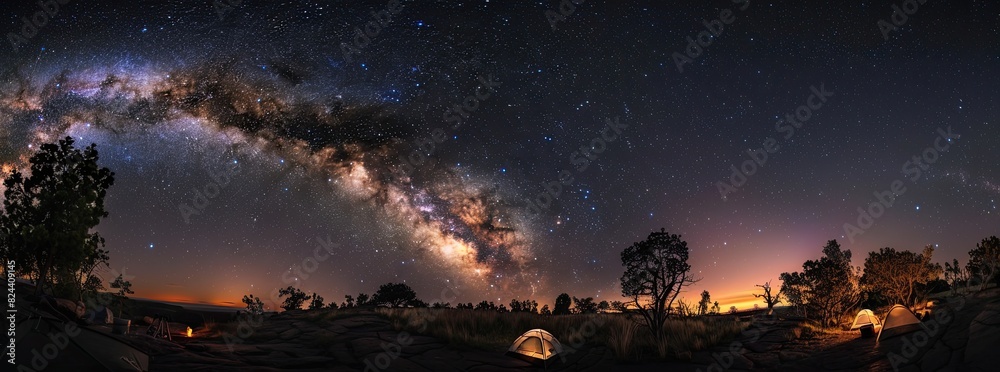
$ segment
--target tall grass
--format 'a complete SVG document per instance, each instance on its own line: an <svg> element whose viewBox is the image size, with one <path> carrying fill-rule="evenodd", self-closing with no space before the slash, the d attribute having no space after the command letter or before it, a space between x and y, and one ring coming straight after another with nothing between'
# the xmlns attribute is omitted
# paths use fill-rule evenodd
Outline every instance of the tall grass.
<svg viewBox="0 0 1000 372"><path fill-rule="evenodd" d="M647 329L622 314L584 314L557 316L545 316L527 313L504 313L458 309L396 309L380 308L375 311L390 320L395 329L419 333L446 340L453 345L461 345L493 351L505 351L516 338L529 329L541 328L550 332L566 346L574 347L587 346L607 347L617 359L628 361L640 361L647 355L656 355L662 358L673 358L688 359L692 353L731 339L748 326L749 322L740 322L731 317L707 317L670 319L664 324L665 338L660 342L655 342Z"/></svg>

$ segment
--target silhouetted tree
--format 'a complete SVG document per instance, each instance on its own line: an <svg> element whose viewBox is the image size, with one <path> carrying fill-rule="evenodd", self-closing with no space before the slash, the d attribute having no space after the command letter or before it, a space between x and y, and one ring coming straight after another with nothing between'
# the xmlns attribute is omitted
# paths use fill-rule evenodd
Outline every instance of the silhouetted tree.
<svg viewBox="0 0 1000 372"><path fill-rule="evenodd" d="M683 288L697 281L690 276L690 266L687 262L689 251L686 242L680 239L679 235L671 235L663 229L659 232L652 232L645 241L635 243L620 254L625 271L621 278L622 294L632 300L628 303L636 308L637 313L641 315L643 322L658 343L665 342L663 335L663 327L672 304Z"/></svg>
<svg viewBox="0 0 1000 372"><path fill-rule="evenodd" d="M314 292L311 296L311 301L309 305L309 310L322 309L324 306L324 301L323 297L315 293Z"/></svg>
<svg viewBox="0 0 1000 372"><path fill-rule="evenodd" d="M283 301L281 307L287 311L300 309L308 297L304 292L291 286L285 288L279 289L279 297L286 297Z"/></svg>
<svg viewBox="0 0 1000 372"><path fill-rule="evenodd" d="M345 301L343 304L342 308L350 308L355 306L355 300L352 295L345 295Z"/></svg>
<svg viewBox="0 0 1000 372"><path fill-rule="evenodd" d="M377 306L402 307L409 305L418 297L411 287L404 283L388 283L380 286L378 290L373 296L372 302Z"/></svg>
<svg viewBox="0 0 1000 372"><path fill-rule="evenodd" d="M246 295L242 298L242 302L246 305L246 309L245 313L251 318L256 319L263 316L264 310L264 305L261 299L250 294L251 295Z"/></svg>
<svg viewBox="0 0 1000 372"><path fill-rule="evenodd" d="M597 305L594 301L593 297L580 298L572 297L574 303L575 309L577 313L585 314L589 314L596 313L598 309Z"/></svg>
<svg viewBox="0 0 1000 372"><path fill-rule="evenodd" d="M712 313L717 314L719 314L721 311L720 305L719 305L718 301L715 301L713 304L712 309Z"/></svg>
<svg viewBox="0 0 1000 372"><path fill-rule="evenodd" d="M570 307L572 304L572 299L567 293L563 293L558 296L555 302L552 314L555 315L563 315L570 314Z"/></svg>
<svg viewBox="0 0 1000 372"><path fill-rule="evenodd" d="M974 249L969 252L970 259L967 265L967 269L971 275L979 280L980 286L980 290L985 290L989 284L996 279L1000 279L1000 246L1000 240L995 236L991 236L982 240Z"/></svg>
<svg viewBox="0 0 1000 372"><path fill-rule="evenodd" d="M707 290L703 290L701 294L701 299L698 304L698 315L704 315L708 313L711 302L710 294Z"/></svg>
<svg viewBox="0 0 1000 372"><path fill-rule="evenodd" d="M729 310L729 313L732 314L736 314L738 311L736 306L731 306Z"/></svg>
<svg viewBox="0 0 1000 372"><path fill-rule="evenodd" d="M627 309L627 305L624 302L615 300L610 302L610 308L617 311L622 312L624 313Z"/></svg>
<svg viewBox="0 0 1000 372"><path fill-rule="evenodd" d="M330 301L332 302L328 304L328 308L331 309L338 309L338 306L336 302L334 301Z"/></svg>
<svg viewBox="0 0 1000 372"><path fill-rule="evenodd" d="M868 291L880 293L891 301L912 307L921 296L916 292L920 287L939 277L943 271L939 265L931 262L934 248L928 244L920 255L909 251L897 251L889 246L874 252L870 252L864 263L864 273L861 279L862 286Z"/></svg>
<svg viewBox="0 0 1000 372"><path fill-rule="evenodd" d="M680 316L685 317L689 317L694 315L696 311L695 306L685 301L682 297L676 301L676 313Z"/></svg>
<svg viewBox="0 0 1000 372"><path fill-rule="evenodd" d="M597 308L598 312L604 313L608 311L610 308L610 304L607 300L603 300L597 304Z"/></svg>
<svg viewBox="0 0 1000 372"><path fill-rule="evenodd" d="M770 281L766 281L763 285L755 285L763 289L764 293L760 294L754 293L753 295L757 298L762 298L767 306L768 310L772 310L775 305L781 302L781 297L782 295L780 291L776 294L772 295L771 290Z"/></svg>
<svg viewBox="0 0 1000 372"><path fill-rule="evenodd" d="M463 303L459 303L456 307L458 309L466 309L471 310L475 308L471 302L464 304Z"/></svg>
<svg viewBox="0 0 1000 372"><path fill-rule="evenodd" d="M445 303L439 302L435 302L431 307L435 309L447 309L451 308L451 304L448 302L443 302Z"/></svg>
<svg viewBox="0 0 1000 372"><path fill-rule="evenodd" d="M803 271L790 273L786 272L781 274L782 286L781 291L792 304L802 306L818 313L820 322L825 326L835 323L838 318L859 303L861 299L861 293L859 285L860 274L851 266L851 250L842 250L836 240L830 240L823 249L824 256L817 260L808 260L803 265Z"/></svg>
<svg viewBox="0 0 1000 372"><path fill-rule="evenodd" d="M130 281L123 279L123 275L119 274L116 278L109 286L113 289L119 289L113 296L117 301L119 305L119 317L122 317L122 312L124 308L125 301L129 300L128 299L127 295L135 293L131 289L132 285Z"/></svg>
<svg viewBox="0 0 1000 372"><path fill-rule="evenodd" d="M428 304L422 300L418 299L414 299L410 301L405 305L403 306L408 306L416 308L425 308L429 307L429 304Z"/></svg>
<svg viewBox="0 0 1000 372"><path fill-rule="evenodd" d="M544 304L540 311L540 315L550 315L552 314L547 304Z"/></svg>
<svg viewBox="0 0 1000 372"><path fill-rule="evenodd" d="M958 259L953 259L953 263L946 262L944 270L945 278L951 289L953 295L958 295L958 286L965 287L969 287L969 281L971 277L968 270L959 265Z"/></svg>
<svg viewBox="0 0 1000 372"><path fill-rule="evenodd" d="M359 293L356 300L356 303L359 307L368 305L370 299L368 294L364 293Z"/></svg>
<svg viewBox="0 0 1000 372"><path fill-rule="evenodd" d="M520 302L516 299L511 299L510 304L510 311L513 312L521 312L521 302Z"/></svg>
<svg viewBox="0 0 1000 372"><path fill-rule="evenodd" d="M495 311L498 309L496 305L491 301L488 301L484 300L475 306L475 310Z"/></svg>
<svg viewBox="0 0 1000 372"><path fill-rule="evenodd" d="M74 140L69 136L55 144L43 144L37 153L30 158L30 175L26 177L14 169L4 181L4 193L3 212L0 216L0 258L17 262L19 274L30 276L36 283L35 294L40 294L56 278L74 282L69 288L82 288L90 276L85 270L107 261L103 238L94 229L102 219L108 216L104 203L108 188L114 184L114 173L107 168L99 168L97 146L92 144L81 151L73 146Z"/></svg>

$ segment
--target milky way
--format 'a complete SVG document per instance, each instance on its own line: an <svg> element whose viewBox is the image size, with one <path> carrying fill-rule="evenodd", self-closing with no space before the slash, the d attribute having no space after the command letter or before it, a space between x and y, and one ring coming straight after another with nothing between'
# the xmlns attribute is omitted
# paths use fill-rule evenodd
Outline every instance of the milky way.
<svg viewBox="0 0 1000 372"><path fill-rule="evenodd" d="M111 253L111 269L130 273L138 297L237 304L244 294L264 295L289 283L339 302L345 294L371 293L383 282L407 282L428 302L444 287L460 286L459 302L533 298L548 304L560 293L617 300L621 250L662 227L688 241L694 275L703 279L693 293L708 289L723 307L752 300L745 292L818 256L825 241L836 238L858 258L883 246L919 251L926 244L937 244L941 260L960 259L1000 223L996 152L1000 41L996 1L927 3L900 28L884 35L877 24L891 15L894 1L858 4L751 1L679 71L676 60L733 1L680 5L657 2L584 2L554 24L547 15L560 1L408 2L364 42L358 35L387 2L247 2L221 9L206 2L68 2L30 37L0 46L0 160L4 171L22 167L38 145L72 135L80 146L96 142L102 163L117 173L106 203L110 215L98 227ZM949 126L961 137L863 235L847 238L843 226L887 184L902 177L899 167L933 141L937 128ZM834 93L737 191L721 199L717 185L769 137L779 136L774 123L807 102L813 85ZM23 19L39 11L34 1L7 5L2 32L22 33ZM585 171L575 162L600 135L608 118L621 118L621 132L588 157ZM537 215L529 204L565 171L573 176ZM337 244L331 257L304 271L318 244L328 240Z"/></svg>
<svg viewBox="0 0 1000 372"><path fill-rule="evenodd" d="M517 209L507 204L498 190L480 181L459 176L454 169L429 161L399 164L415 149L408 141L413 134L403 118L378 106L348 103L336 97L303 97L292 92L295 83L288 70L276 77L259 73L260 69L241 71L234 61L222 61L194 67L156 71L139 69L123 74L94 70L79 73L66 70L53 77L38 76L24 77L0 92L7 120L2 124L7 145L28 143L31 149L84 127L115 134L166 126L168 122L185 121L196 122L212 135L225 135L231 147L252 147L254 152L263 151L304 167L315 177L338 179L332 187L376 208L389 223L405 230L412 242L410 248L456 272L466 281L482 278L510 278L492 282L504 289L525 291L525 283L517 281L527 269L531 235ZM22 149L5 148L6 153L20 153L18 162L4 164L4 168L22 167L29 152ZM191 205L181 205L181 214L189 219Z"/></svg>

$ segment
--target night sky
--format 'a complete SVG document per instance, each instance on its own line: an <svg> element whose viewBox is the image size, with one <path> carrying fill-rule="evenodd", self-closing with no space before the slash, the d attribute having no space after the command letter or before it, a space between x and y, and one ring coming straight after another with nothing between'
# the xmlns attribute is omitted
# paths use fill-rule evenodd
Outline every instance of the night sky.
<svg viewBox="0 0 1000 372"><path fill-rule="evenodd" d="M344 294L371 293L382 283L405 281L429 302L445 287L458 287L460 302L533 298L550 305L558 293L620 300L621 250L661 228L681 235L691 248L690 263L701 280L682 296L693 299L705 288L724 306L747 307L750 289L819 256L826 240L837 239L860 266L868 252L885 246L916 251L934 243L938 262L960 259L982 238L1000 233L1000 166L999 162L1000 4L994 1L927 1L884 37L878 23L892 24L893 2L692 2L688 5L586 1L558 19L559 1L406 1L378 27L372 12L386 11L388 2L329 1L243 2L67 2L30 35L21 30L41 8L35 2L3 7L5 43L0 50L0 159L6 171L22 168L37 146L69 135L81 146L96 142L103 163L117 174L106 203L110 216L98 226L111 253L111 268L130 276L137 297L230 305L249 293L263 296L289 284L340 302ZM905 189L864 232L850 236L843 224L858 225L858 214L898 179ZM719 185L753 157L768 159L722 198ZM721 32L709 38L705 27L727 10ZM704 32L703 47L688 47Z"/></svg>

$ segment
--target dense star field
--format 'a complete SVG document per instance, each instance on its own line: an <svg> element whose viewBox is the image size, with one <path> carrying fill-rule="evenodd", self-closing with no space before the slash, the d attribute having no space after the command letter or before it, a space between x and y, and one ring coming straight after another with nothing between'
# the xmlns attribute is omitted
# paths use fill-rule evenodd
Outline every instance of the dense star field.
<svg viewBox="0 0 1000 372"><path fill-rule="evenodd" d="M866 253L885 246L915 251L934 244L939 261L961 258L1000 225L1000 163L997 155L1000 72L1000 5L993 1L925 2L901 23L890 2L840 3L732 1L687 4L535 1L270 2L61 2L55 10L30 2L4 6L4 42L0 58L0 157L4 173L23 168L39 145L71 135L80 146L96 142L102 164L117 173L106 203L110 214L98 227L111 253L111 268L131 277L137 297L231 305L248 293L264 296L290 284L339 302L344 294L373 293L381 283L405 281L426 301L448 287L457 287L461 303L531 298L551 304L557 294L620 300L621 250L661 228L682 235L691 249L690 262L700 281L687 298L707 288L723 306L748 307L752 288L817 256L827 240L837 239L860 266Z"/></svg>

